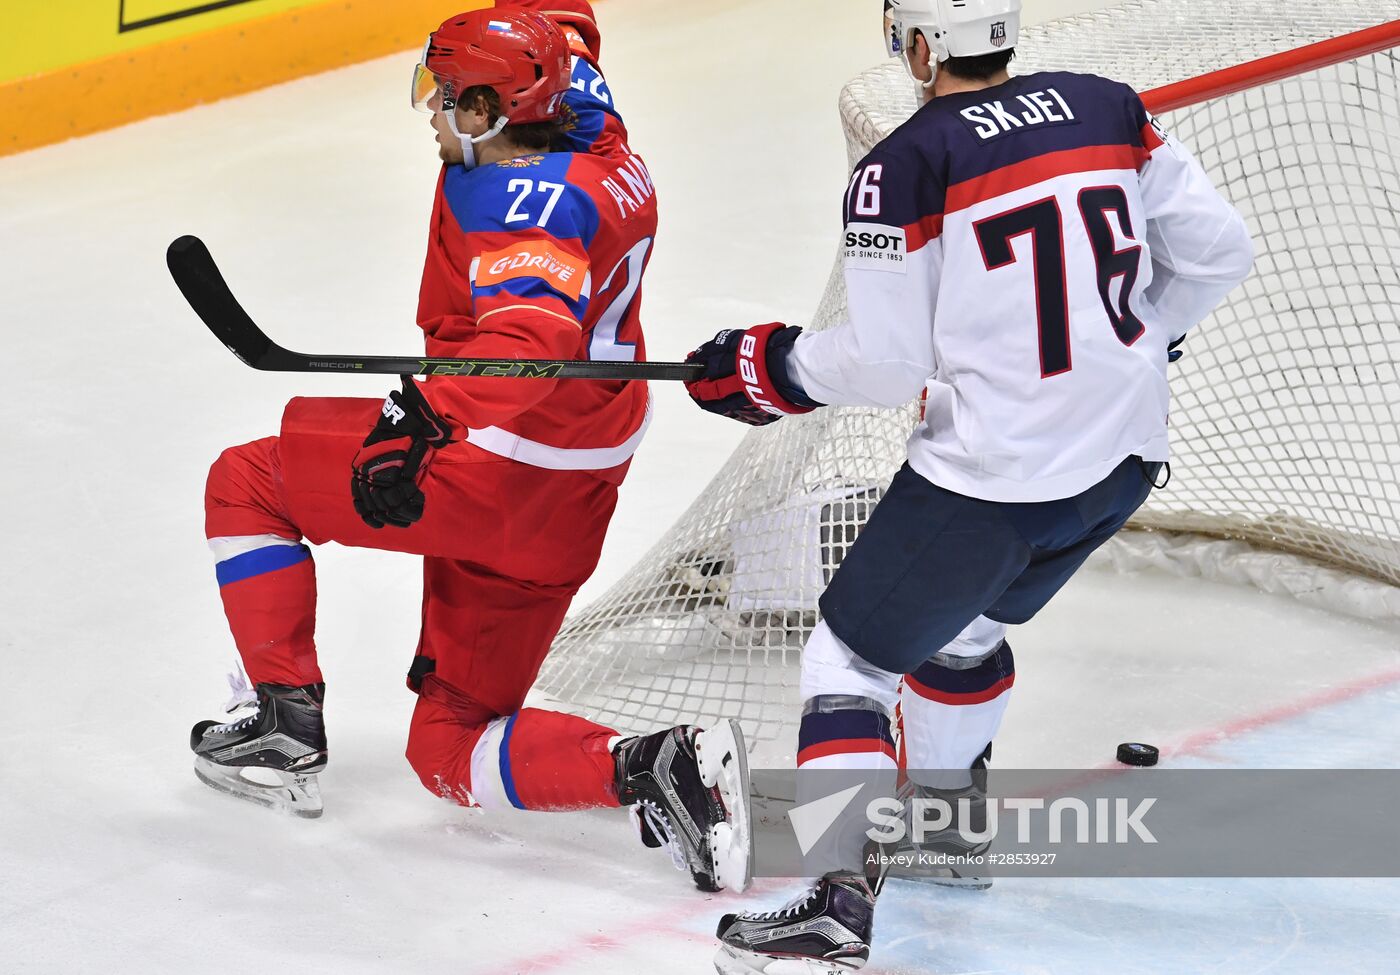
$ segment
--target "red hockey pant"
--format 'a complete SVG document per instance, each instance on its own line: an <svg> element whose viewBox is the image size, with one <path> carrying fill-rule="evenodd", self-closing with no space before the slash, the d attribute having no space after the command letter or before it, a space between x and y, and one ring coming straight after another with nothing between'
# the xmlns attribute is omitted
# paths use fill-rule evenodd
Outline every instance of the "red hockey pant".
<svg viewBox="0 0 1400 975"><path fill-rule="evenodd" d="M407 529L369 529L353 511L349 486L352 459L378 416L379 399L293 399L284 415L281 435L226 450L211 468L206 495L206 535L226 540L218 571L225 611L247 671L253 682L299 685L321 681L314 638L316 590L313 564L302 540L409 553L425 557L422 624L415 665L419 697L409 733L407 758L427 788L462 803L546 810L617 805L609 742L616 732L578 717L521 707L576 591L594 570L616 499L618 477L538 469L459 443L435 453L421 483L426 499L424 519Z"/></svg>

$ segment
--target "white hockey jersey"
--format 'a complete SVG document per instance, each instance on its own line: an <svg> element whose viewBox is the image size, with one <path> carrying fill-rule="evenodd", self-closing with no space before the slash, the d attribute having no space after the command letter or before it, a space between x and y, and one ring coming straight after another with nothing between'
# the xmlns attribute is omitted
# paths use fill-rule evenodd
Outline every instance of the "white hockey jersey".
<svg viewBox="0 0 1400 975"><path fill-rule="evenodd" d="M925 416L908 445L911 466L930 481L959 494L999 502L1030 502L1072 497L1103 479L1128 455L1168 460L1168 346L1200 322L1250 273L1254 250L1244 223L1187 150L1162 130L1130 87L1094 76L1042 72L985 90L935 98L857 166L846 195L844 258L850 317L836 328L801 335L788 366L811 398L829 404L898 407L926 390Z"/></svg>

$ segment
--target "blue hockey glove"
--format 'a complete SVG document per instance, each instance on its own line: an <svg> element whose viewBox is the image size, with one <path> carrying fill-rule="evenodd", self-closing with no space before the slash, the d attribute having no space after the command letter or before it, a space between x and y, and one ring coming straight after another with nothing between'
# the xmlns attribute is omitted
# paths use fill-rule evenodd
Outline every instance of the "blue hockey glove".
<svg viewBox="0 0 1400 975"><path fill-rule="evenodd" d="M684 384L692 400L704 410L751 425L767 425L787 415L804 414L825 405L809 398L789 374L785 359L803 329L776 322L743 330L725 330L686 357L686 362L703 364L704 378Z"/></svg>

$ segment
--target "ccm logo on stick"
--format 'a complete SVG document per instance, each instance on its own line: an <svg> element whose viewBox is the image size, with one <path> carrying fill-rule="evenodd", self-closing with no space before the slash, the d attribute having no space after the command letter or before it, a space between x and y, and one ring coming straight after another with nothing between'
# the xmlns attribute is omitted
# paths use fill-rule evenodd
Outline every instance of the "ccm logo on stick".
<svg viewBox="0 0 1400 975"><path fill-rule="evenodd" d="M564 370L566 362L537 362L506 360L437 360L421 360L422 366L417 374L428 376L472 376L526 378L555 378Z"/></svg>
<svg viewBox="0 0 1400 975"><path fill-rule="evenodd" d="M742 340L739 349L739 374L745 385L746 394L753 404L774 415L785 416L785 412L772 404L767 393L760 384L757 366L755 360L757 345L756 337L747 333Z"/></svg>

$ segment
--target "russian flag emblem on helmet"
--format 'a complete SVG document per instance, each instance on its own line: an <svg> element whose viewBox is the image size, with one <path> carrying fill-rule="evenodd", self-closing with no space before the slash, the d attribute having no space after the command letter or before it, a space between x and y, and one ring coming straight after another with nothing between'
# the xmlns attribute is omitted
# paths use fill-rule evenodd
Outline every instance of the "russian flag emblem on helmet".
<svg viewBox="0 0 1400 975"><path fill-rule="evenodd" d="M563 95L571 86L571 50L562 29L541 13L516 7L502 8L470 11L448 19L431 36L414 78L414 106L423 110L448 109L461 93L475 86L491 87L500 97L502 118L515 125L557 119Z"/></svg>

